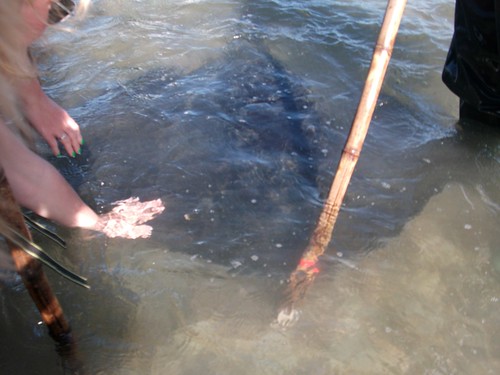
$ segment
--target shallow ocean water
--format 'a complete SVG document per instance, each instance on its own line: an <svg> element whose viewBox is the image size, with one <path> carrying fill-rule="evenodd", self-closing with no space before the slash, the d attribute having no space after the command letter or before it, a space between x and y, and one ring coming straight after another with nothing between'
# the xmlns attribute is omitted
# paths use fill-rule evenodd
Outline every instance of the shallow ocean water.
<svg viewBox="0 0 500 375"><path fill-rule="evenodd" d="M457 100L441 82L440 76L452 31L453 3L427 0L407 5L379 103L329 247L321 262L319 275L300 307L301 315L296 325L284 331L273 326L284 285L314 227L352 121L385 8L385 1L372 0L357 4L347 1L96 1L87 17L74 25L74 31L52 29L36 50L45 89L75 117L82 127L87 146L82 158L53 160L87 202L100 211L108 209L113 201L131 196L163 199L167 210L153 222L153 238L135 241L111 239L51 225L70 245L64 252L42 238L38 241L60 261L88 278L93 289L85 291L47 271L76 336L85 374L387 374L493 374L499 372L500 339L498 309L500 302L499 176L499 131L476 124L457 124ZM7 271L2 275L0 361L2 373L63 374L61 361L29 297L15 275Z"/></svg>

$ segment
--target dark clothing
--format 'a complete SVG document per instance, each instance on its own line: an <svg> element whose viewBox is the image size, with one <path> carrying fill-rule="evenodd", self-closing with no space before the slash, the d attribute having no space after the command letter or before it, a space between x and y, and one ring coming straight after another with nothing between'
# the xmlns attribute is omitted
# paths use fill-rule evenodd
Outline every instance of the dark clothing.
<svg viewBox="0 0 500 375"><path fill-rule="evenodd" d="M453 93L460 97L460 117L474 118L475 114L479 116L478 120L482 122L492 122L500 125L500 0L456 0L454 33L442 75L443 81Z"/></svg>

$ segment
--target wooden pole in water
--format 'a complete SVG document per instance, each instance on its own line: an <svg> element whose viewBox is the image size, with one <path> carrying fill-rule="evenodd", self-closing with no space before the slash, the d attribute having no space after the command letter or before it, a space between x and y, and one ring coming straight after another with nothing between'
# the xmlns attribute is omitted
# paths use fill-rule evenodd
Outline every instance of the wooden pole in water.
<svg viewBox="0 0 500 375"><path fill-rule="evenodd" d="M70 326L65 318L63 311L57 298L54 294L50 286L47 278L42 268L42 263L29 255L21 248L7 239L6 240L17 271L21 277L25 286L36 305L41 315L42 320L48 328L50 336L59 344L62 352L69 353L73 351L74 344ZM11 228L21 234L27 239L31 241L31 234L26 226L21 210L14 197L11 189L6 179L4 177L0 182L0 215Z"/></svg>
<svg viewBox="0 0 500 375"><path fill-rule="evenodd" d="M372 117L389 62L404 9L406 4L406 0L389 0L387 6L383 22L373 54L371 64L354 120L339 163L337 171L331 186L329 194L319 218L318 222L308 245L297 267L291 275L290 280L285 296L285 300L278 317L278 323L283 326L293 323L297 317L294 307L302 298L318 272L317 263L319 257L323 254L331 239L334 226L346 191L362 148Z"/></svg>

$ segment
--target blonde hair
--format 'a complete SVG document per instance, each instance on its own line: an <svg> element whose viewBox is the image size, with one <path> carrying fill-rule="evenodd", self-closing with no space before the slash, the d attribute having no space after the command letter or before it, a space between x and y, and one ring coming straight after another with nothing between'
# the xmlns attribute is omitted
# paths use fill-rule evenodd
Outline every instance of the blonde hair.
<svg viewBox="0 0 500 375"><path fill-rule="evenodd" d="M37 76L37 70L35 66L27 57L28 52L24 46L23 38L26 27L22 18L22 7L24 2L31 4L36 0L0 0L0 121L2 121L15 133L19 135L29 143L32 138L33 131L25 119L14 90L13 85L13 81L17 79L35 79ZM91 0L79 0L74 11L78 16L82 16L86 12ZM65 5L67 3L63 0L52 0L53 3Z"/></svg>
<svg viewBox="0 0 500 375"><path fill-rule="evenodd" d="M25 25L22 16L22 6L25 1L32 4L34 0L0 0L0 121L4 122L12 131L23 139L29 144L31 141L32 130L25 118L18 102L13 85L13 81L17 79L35 79L37 76L37 69L30 59L27 58L27 52L23 38L23 34L25 31ZM0 217L0 248L2 243L1 239L2 234L11 233L12 229L4 218ZM90 0L80 0L74 11L79 15L83 15L89 6ZM63 0L53 0L53 3L59 3L65 6L66 2ZM0 183L5 177L3 172L0 166ZM5 262L0 257L0 269L5 267Z"/></svg>
<svg viewBox="0 0 500 375"><path fill-rule="evenodd" d="M30 60L25 57L27 52L23 46L23 35L25 28L21 14L21 10L24 2L32 4L34 0L0 0L0 117L9 125L13 123L24 134L28 134L23 118L22 114L16 102L14 91L11 86L14 79L25 78L37 78L37 70L34 64L29 62ZM79 0L73 12L80 17L86 12L91 0ZM53 4L61 4L64 9L66 2L63 0L52 0Z"/></svg>
<svg viewBox="0 0 500 375"><path fill-rule="evenodd" d="M33 66L26 64L26 52L22 47L22 39L23 23L21 17L21 12L22 2L19 0L2 0L0 3L0 118L14 130L16 129L25 135L29 134L28 127L24 120L18 105L16 99L11 83L13 79L21 77L36 77L36 71Z"/></svg>

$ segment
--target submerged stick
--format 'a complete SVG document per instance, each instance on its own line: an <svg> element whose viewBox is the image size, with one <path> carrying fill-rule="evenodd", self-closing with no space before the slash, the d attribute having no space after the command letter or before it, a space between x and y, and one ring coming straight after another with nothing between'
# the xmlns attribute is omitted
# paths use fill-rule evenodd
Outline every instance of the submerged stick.
<svg viewBox="0 0 500 375"><path fill-rule="evenodd" d="M287 326L293 323L298 317L297 312L294 307L303 297L319 271L317 265L319 257L323 254L331 239L334 226L346 191L362 148L372 117L389 62L402 15L406 4L406 0L389 0L387 6L383 22L374 51L369 71L353 123L340 160L329 194L319 218L317 225L297 267L291 275L289 284L285 295L285 299L278 316L277 323L281 326Z"/></svg>
<svg viewBox="0 0 500 375"><path fill-rule="evenodd" d="M9 241L11 245L16 245L32 257L49 267L62 276L78 285L88 289L90 289L87 279L74 273L59 263L33 242L22 235L17 231L11 228L8 224L3 227L0 226L0 231L4 238ZM4 223L0 223L1 226Z"/></svg>
<svg viewBox="0 0 500 375"><path fill-rule="evenodd" d="M76 362L76 345L72 335L70 326L65 317L59 301L53 292L46 276L42 268L42 263L26 253L20 246L6 238L7 243L17 271L21 277L26 288L39 311L43 322L48 328L50 335L58 345L58 350L66 355L65 359L69 361L73 367ZM0 216L10 229L15 231L25 238L31 241L31 234L26 226L22 212L14 197L11 189L6 179L4 177L0 182Z"/></svg>

